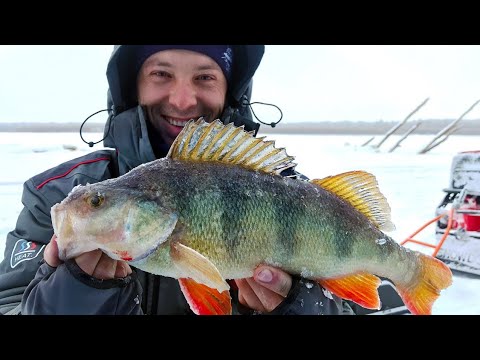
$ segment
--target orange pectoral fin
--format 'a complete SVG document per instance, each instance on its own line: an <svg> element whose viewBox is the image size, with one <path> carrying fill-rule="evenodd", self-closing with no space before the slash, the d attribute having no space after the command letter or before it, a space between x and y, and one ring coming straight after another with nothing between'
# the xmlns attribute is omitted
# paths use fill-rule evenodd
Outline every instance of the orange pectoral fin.
<svg viewBox="0 0 480 360"><path fill-rule="evenodd" d="M179 281L180 287L190 307L195 314L200 315L231 315L232 313L231 298L228 289L220 293L218 290L197 282L189 278L180 278Z"/></svg>
<svg viewBox="0 0 480 360"><path fill-rule="evenodd" d="M363 307L370 309L381 309L381 304L377 289L381 282L381 281L377 276L367 273L358 273L358 274L332 279L317 279L317 282L326 289L338 296L344 299L353 301Z"/></svg>

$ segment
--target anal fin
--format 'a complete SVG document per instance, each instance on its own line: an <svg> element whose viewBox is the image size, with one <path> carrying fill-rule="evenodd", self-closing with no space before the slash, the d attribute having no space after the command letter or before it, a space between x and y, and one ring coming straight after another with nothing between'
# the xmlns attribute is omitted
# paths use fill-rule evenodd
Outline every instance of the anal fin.
<svg viewBox="0 0 480 360"><path fill-rule="evenodd" d="M382 281L377 276L367 273L358 273L356 274L333 279L317 279L316 281L322 286L334 294L344 299L353 301L363 307L370 309L381 309L381 304L378 292L378 287Z"/></svg>

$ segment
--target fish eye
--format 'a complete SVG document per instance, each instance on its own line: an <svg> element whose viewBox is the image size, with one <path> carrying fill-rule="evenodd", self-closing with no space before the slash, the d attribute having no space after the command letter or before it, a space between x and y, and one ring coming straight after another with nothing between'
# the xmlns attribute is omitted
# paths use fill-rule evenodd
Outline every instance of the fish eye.
<svg viewBox="0 0 480 360"><path fill-rule="evenodd" d="M88 204L95 208L99 207L104 201L104 196L99 193L98 193L91 196L87 199Z"/></svg>

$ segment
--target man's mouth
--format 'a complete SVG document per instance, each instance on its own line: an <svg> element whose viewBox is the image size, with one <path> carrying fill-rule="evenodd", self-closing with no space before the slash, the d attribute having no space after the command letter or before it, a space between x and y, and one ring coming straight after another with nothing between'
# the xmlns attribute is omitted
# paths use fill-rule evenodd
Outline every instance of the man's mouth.
<svg viewBox="0 0 480 360"><path fill-rule="evenodd" d="M175 118L164 116L163 117L169 124L180 127L184 127L188 121L192 119L192 118L185 119Z"/></svg>

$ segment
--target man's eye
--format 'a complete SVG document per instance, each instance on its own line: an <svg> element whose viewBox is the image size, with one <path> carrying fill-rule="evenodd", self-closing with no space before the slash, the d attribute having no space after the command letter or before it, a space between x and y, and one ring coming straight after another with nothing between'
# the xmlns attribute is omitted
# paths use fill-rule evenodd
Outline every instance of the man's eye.
<svg viewBox="0 0 480 360"><path fill-rule="evenodd" d="M210 75L201 75L196 78L199 80L213 80L214 78Z"/></svg>
<svg viewBox="0 0 480 360"><path fill-rule="evenodd" d="M152 74L159 77L170 77L170 76L167 72L163 71L157 71Z"/></svg>

